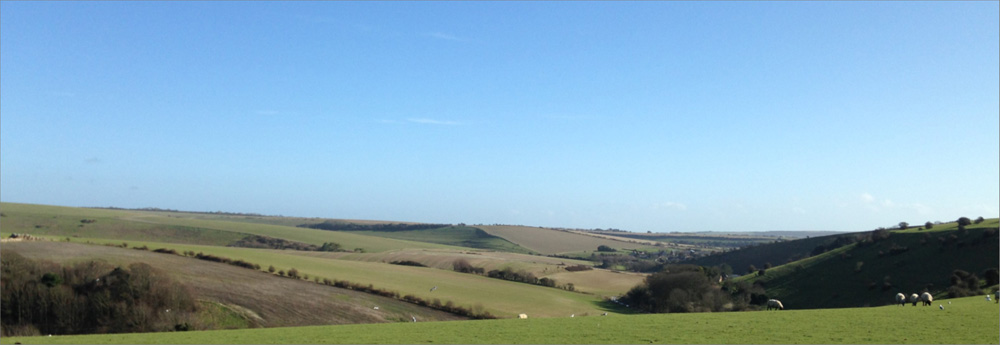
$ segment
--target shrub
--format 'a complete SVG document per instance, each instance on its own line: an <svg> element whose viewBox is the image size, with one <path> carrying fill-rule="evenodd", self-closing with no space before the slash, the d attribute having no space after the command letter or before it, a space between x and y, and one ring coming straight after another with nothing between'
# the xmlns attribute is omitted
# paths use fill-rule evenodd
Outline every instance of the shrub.
<svg viewBox="0 0 1000 345"><path fill-rule="evenodd" d="M286 273L289 278L293 278L297 279L300 277L299 272L297 269L293 268L291 268Z"/></svg>
<svg viewBox="0 0 1000 345"><path fill-rule="evenodd" d="M401 261L394 261L390 262L390 264L407 266L422 267L427 267L427 266L421 263L415 261L409 260L403 260Z"/></svg>
<svg viewBox="0 0 1000 345"><path fill-rule="evenodd" d="M961 227L963 227L972 224L971 220L969 218L965 217L960 217L957 221L958 225Z"/></svg>
<svg viewBox="0 0 1000 345"><path fill-rule="evenodd" d="M985 219L981 216L977 218L974 222L974 224L979 224L985 221Z"/></svg>
<svg viewBox="0 0 1000 345"><path fill-rule="evenodd" d="M41 277L40 282L48 288L54 287L62 283L62 278L58 275L54 273L46 273Z"/></svg>
<svg viewBox="0 0 1000 345"><path fill-rule="evenodd" d="M600 245L597 247L597 251L602 252L616 252L617 250L609 246L605 245Z"/></svg>
<svg viewBox="0 0 1000 345"><path fill-rule="evenodd" d="M951 282L951 285L948 289L948 295L953 298L977 295L982 294L979 284L979 278L975 274L960 270L954 270L950 278Z"/></svg>
<svg viewBox="0 0 1000 345"><path fill-rule="evenodd" d="M576 265L572 266L568 266L564 269L571 272L582 271L592 270L594 268L593 267L585 265Z"/></svg>
<svg viewBox="0 0 1000 345"><path fill-rule="evenodd" d="M992 268L985 270L982 274L986 282L985 286L991 286L995 285L1000 284L1000 272L998 272L998 268Z"/></svg>

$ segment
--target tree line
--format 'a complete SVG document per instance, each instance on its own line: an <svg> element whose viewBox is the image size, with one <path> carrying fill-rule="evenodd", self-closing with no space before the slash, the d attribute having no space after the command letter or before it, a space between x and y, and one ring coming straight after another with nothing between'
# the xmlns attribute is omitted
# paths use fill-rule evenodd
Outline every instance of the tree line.
<svg viewBox="0 0 1000 345"><path fill-rule="evenodd" d="M532 273L522 270L515 270L510 267L506 267L500 270L495 269L487 272L484 268L472 266L466 259L458 259L453 262L453 270L458 272L483 275L490 278L499 279L549 287L556 287L571 291L575 291L575 286L571 283L564 285L557 285L556 280L547 277L539 278ZM579 268L573 268L577 270L583 270Z"/></svg>
<svg viewBox="0 0 1000 345"><path fill-rule="evenodd" d="M393 232L402 231L423 230L436 229L451 226L450 224L411 224L393 223L371 224L361 224L332 221L326 221L321 223L303 224L297 225L300 227L336 231L378 231Z"/></svg>
<svg viewBox="0 0 1000 345"><path fill-rule="evenodd" d="M326 242L321 246L266 236L254 235L249 235L226 246L237 247L253 248L290 250L309 251L341 252L346 250L339 243L331 242Z"/></svg>

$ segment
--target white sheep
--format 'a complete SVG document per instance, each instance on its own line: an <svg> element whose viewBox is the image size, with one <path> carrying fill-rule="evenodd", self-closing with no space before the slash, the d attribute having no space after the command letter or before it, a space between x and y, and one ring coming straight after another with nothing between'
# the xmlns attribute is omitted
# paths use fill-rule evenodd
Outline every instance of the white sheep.
<svg viewBox="0 0 1000 345"><path fill-rule="evenodd" d="M928 292L924 292L924 293L920 295L920 301L922 301L924 306L929 306L933 303L933 299L932 295Z"/></svg>
<svg viewBox="0 0 1000 345"><path fill-rule="evenodd" d="M913 306L916 306L918 301L919 301L919 297L918 294L914 293L910 295L908 301L910 304L911 302Z"/></svg>
<svg viewBox="0 0 1000 345"><path fill-rule="evenodd" d="M519 319L526 319L528 318L527 314L521 313L523 314L519 314Z"/></svg>
<svg viewBox="0 0 1000 345"><path fill-rule="evenodd" d="M773 309L778 310L782 310L784 309L783 305L779 300L773 299L769 299L767 302L767 310L771 310Z"/></svg>
<svg viewBox="0 0 1000 345"><path fill-rule="evenodd" d="M901 306L905 306L906 302L907 302L906 297L903 293L897 293L895 296L895 300L897 305L898 304Z"/></svg>

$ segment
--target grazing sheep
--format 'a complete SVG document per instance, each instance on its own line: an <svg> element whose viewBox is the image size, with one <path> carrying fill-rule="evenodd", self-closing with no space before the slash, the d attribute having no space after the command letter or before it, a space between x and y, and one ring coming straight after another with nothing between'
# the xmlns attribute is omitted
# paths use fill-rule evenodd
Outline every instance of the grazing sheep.
<svg viewBox="0 0 1000 345"><path fill-rule="evenodd" d="M914 293L909 296L908 302L912 303L913 306L916 306L918 301L919 301L919 297L918 294Z"/></svg>
<svg viewBox="0 0 1000 345"><path fill-rule="evenodd" d="M767 301L767 310L773 310L771 309L779 310L783 310L784 308L782 303L778 300L774 299L771 299Z"/></svg>
<svg viewBox="0 0 1000 345"><path fill-rule="evenodd" d="M521 313L523 314L519 314L519 319L526 319L528 318L527 314Z"/></svg>
<svg viewBox="0 0 1000 345"><path fill-rule="evenodd" d="M903 293L897 293L895 296L895 300L897 305L898 304L901 306L905 306L906 302L907 302L906 297Z"/></svg>
<svg viewBox="0 0 1000 345"><path fill-rule="evenodd" d="M924 306L930 306L932 303L933 299L932 295L928 292L924 292L924 293L920 295L920 301L922 301Z"/></svg>
<svg viewBox="0 0 1000 345"><path fill-rule="evenodd" d="M943 308L944 310L943 305L939 305L939 309L943 310Z"/></svg>

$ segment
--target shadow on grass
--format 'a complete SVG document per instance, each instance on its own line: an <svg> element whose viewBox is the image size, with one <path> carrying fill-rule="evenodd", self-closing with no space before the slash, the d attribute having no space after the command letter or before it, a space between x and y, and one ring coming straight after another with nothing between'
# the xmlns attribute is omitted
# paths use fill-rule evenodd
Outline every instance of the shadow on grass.
<svg viewBox="0 0 1000 345"><path fill-rule="evenodd" d="M604 300L592 302L594 306L598 309L606 312L610 312L622 314L641 314L642 312L638 310L632 309L618 304L607 299Z"/></svg>

